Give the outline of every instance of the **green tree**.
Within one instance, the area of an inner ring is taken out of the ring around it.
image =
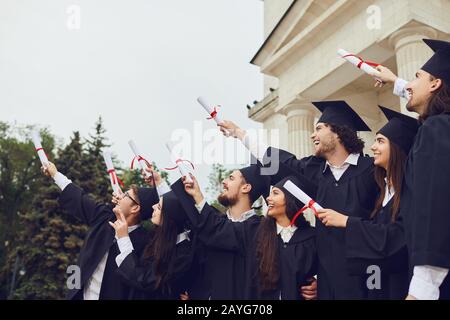
[[[37,178],[40,188],[34,199],[31,209],[20,217],[23,228],[16,236],[17,240],[13,250],[9,253],[5,273],[11,275],[15,275],[14,290],[10,298],[15,299],[62,299],[66,294],[67,267],[76,263],[88,227],[78,221],[61,210],[58,203],[58,199],[61,192],[52,180],[42,175]],[[95,132],[83,142],[78,132],[75,132],[69,144],[63,149],[58,152],[58,156],[54,162],[60,172],[64,174],[76,184],[82,188],[96,200],[103,203],[110,201],[110,193],[107,173],[105,169],[102,153],[102,149],[107,146],[104,130],[101,119],[96,123]]]
[[[210,199],[212,199],[211,204],[213,206],[222,212],[226,212],[226,208],[221,205],[217,200],[217,196],[218,197],[222,190],[222,184],[223,180],[231,174],[233,170],[226,169],[222,164],[213,164],[211,170],[210,174],[208,176],[208,185],[206,189],[207,194]]]
[[[110,185],[108,182],[109,178],[104,161],[103,154],[104,149],[110,146],[107,142],[106,134],[106,129],[104,128],[102,118],[99,117],[95,125],[94,133],[89,135],[89,137],[86,141],[86,156],[84,159],[84,167],[88,169],[91,175],[90,178],[83,181],[83,187],[91,193],[94,199],[100,202],[109,202],[111,199],[112,190]]]
[[[24,127],[0,122],[0,271],[6,262],[5,260],[9,251],[14,245],[15,236],[21,227],[19,220],[20,214],[29,211],[32,207],[32,200],[39,187],[40,167],[41,165],[30,139],[31,131],[35,129],[31,126]],[[53,157],[52,151],[54,144],[54,138],[49,134],[47,130],[41,130],[42,143],[49,157]],[[11,278],[6,276],[1,276],[3,273],[0,272],[0,299],[6,297],[10,286]]]
[[[41,187],[32,204],[33,208],[20,216],[21,223],[23,227],[16,236],[15,246],[8,256],[7,270],[9,274],[16,274],[14,286],[10,299],[62,299],[65,294],[66,269],[68,265],[76,263],[76,259],[82,245],[87,227],[80,224],[73,218],[62,213],[57,200],[61,192],[51,179],[46,177],[41,174],[37,179]],[[66,175],[76,183],[83,187],[83,181],[87,171],[83,164],[84,158],[79,132],[75,132],[70,144],[59,152],[59,156],[55,161],[58,170]],[[17,264],[22,271],[17,275]]]

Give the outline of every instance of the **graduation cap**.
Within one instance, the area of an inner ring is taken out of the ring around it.
[[[139,198],[140,206],[140,214],[141,220],[145,220],[150,218],[152,216],[153,210],[153,205],[159,202],[159,197],[156,188],[151,188],[139,187],[137,191],[137,197]]]
[[[435,52],[433,56],[428,60],[421,69],[431,74],[435,77],[443,80],[447,83],[450,83],[450,42],[443,41],[430,39],[423,39],[424,42]]]
[[[356,131],[371,131],[371,130],[357,113],[344,101],[340,100],[336,101],[329,101],[313,102],[311,103],[323,113],[318,121],[319,122],[331,124],[338,126],[346,126]]]
[[[311,197],[315,198],[317,193],[318,188],[317,184],[313,182],[305,176],[295,171],[288,166],[283,163],[279,163],[279,169],[276,175],[271,176],[271,184],[281,190],[282,190],[286,197],[294,199],[294,203],[296,204],[296,208],[291,208],[294,210],[287,210],[287,216],[291,221],[291,225],[295,224],[298,214],[299,210],[303,208],[306,204],[302,202],[294,196],[284,187],[285,183],[289,180],[293,183],[299,188]]]
[[[162,196],[163,198],[162,208],[163,214],[163,219],[169,219],[173,221],[177,226],[178,232],[182,232],[187,224],[188,218],[187,214],[184,209],[182,205],[174,191],[169,191],[171,192],[166,193]]]
[[[249,183],[252,187],[250,193],[250,198],[252,203],[255,202],[261,195],[265,199],[269,195],[270,191],[270,176],[261,174],[261,169],[262,167],[260,163],[255,164],[239,169],[239,170],[244,177],[247,183]]]
[[[415,136],[419,127],[419,123],[417,119],[381,106],[379,107],[389,121],[389,122],[377,132],[380,133],[387,137],[390,141],[394,143],[398,146],[408,155],[410,149],[413,145]]]

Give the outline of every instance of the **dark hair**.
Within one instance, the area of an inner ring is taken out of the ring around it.
[[[450,86],[445,82],[441,79],[442,83],[440,88],[432,94],[425,111],[419,118],[421,122],[425,121],[428,117],[448,112],[450,112]],[[435,76],[430,76],[430,80],[432,81],[436,80]]]
[[[170,287],[167,282],[168,271],[170,266],[170,262],[175,254],[177,236],[179,232],[177,225],[172,219],[164,219],[164,209],[161,213],[162,222],[161,226],[155,227],[154,235],[151,238],[144,251],[143,257],[147,264],[151,261],[153,262],[152,268],[156,278],[155,289],[160,289],[163,291],[170,291]]]
[[[347,126],[339,126],[331,124],[325,124],[329,126],[332,132],[337,134],[339,139],[348,153],[351,154],[357,153],[359,154],[363,152],[364,146],[364,141],[358,137],[356,131],[352,129]]]
[[[256,255],[258,263],[258,271],[259,291],[264,292],[276,289],[280,279],[279,264],[278,239],[275,218],[268,216],[264,216],[261,221],[257,233],[257,240]],[[303,206],[297,199],[288,192],[286,192],[282,189],[280,189],[283,193],[285,197],[286,209],[286,214],[290,221]],[[299,229],[309,225],[302,214],[296,219],[295,224]]]
[[[380,190],[380,195],[377,200],[371,216],[374,217],[381,208],[385,195],[384,189],[385,190],[386,183],[384,179],[386,178],[388,182],[392,181],[392,185],[395,191],[393,198],[393,203],[391,211],[391,219],[394,223],[400,207],[400,199],[402,184],[407,157],[406,153],[401,148],[391,141],[390,142],[390,155],[388,165],[388,171],[381,167],[376,166],[374,172],[375,176],[375,180]]]

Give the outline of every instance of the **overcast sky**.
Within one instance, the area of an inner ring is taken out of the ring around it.
[[[262,77],[256,67],[248,63],[263,41],[263,2],[256,0],[75,0],[0,0],[0,120],[47,127],[66,144],[74,130],[86,137],[100,114],[103,118],[113,150],[126,165],[133,156],[126,141],[133,138],[147,158],[164,167],[170,165],[168,153],[164,145],[174,134],[192,140],[190,157],[194,160],[199,178],[205,184],[209,168],[200,149],[208,145],[208,139],[213,139],[215,147],[223,142],[218,131],[208,133],[203,130],[214,128],[214,121],[206,121],[206,113],[196,101],[197,96],[205,96],[210,102],[222,105],[222,114],[246,127],[260,127],[260,125],[248,119],[246,105],[262,97]],[[243,148],[238,148],[234,159],[242,159]],[[172,180],[178,177],[172,172]]]

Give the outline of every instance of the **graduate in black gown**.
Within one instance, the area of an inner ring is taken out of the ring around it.
[[[181,203],[188,203],[185,209],[195,228],[199,241],[205,245],[208,251],[206,268],[202,269],[209,283],[205,284],[206,292],[202,297],[195,296],[190,298],[197,299],[219,299],[223,300],[238,299],[252,299],[252,276],[255,269],[254,263],[255,239],[261,217],[250,206],[262,195],[268,196],[270,188],[270,181],[268,177],[259,177],[258,166],[254,165],[233,171],[230,176],[224,182],[224,191],[221,196],[222,203],[228,206],[235,211],[229,212],[230,217],[220,212],[205,201],[196,183],[195,194],[193,200],[184,190],[178,191],[174,190],[179,198],[189,198]]]
[[[374,178],[374,167],[372,158],[362,156],[364,142],[357,137],[356,131],[371,131],[368,127],[352,108],[343,101],[313,102],[322,113],[311,138],[314,144],[315,155],[298,160],[293,154],[286,151],[258,144],[250,135],[230,121],[225,121],[220,125],[225,134],[233,136],[241,140],[259,161],[276,169],[280,162],[285,164],[296,172],[305,176],[318,185],[317,195],[311,195],[320,205],[339,211],[344,211],[351,216],[368,219],[375,205],[378,188]],[[364,277],[349,274],[345,252],[345,231],[338,228],[327,228],[317,219],[316,224],[316,235],[319,260],[318,275],[318,299],[366,299],[368,293]]]
[[[62,191],[59,201],[61,207],[70,214],[89,226],[89,231],[84,241],[84,245],[80,252],[77,264],[80,268],[81,274],[81,287],[69,290],[67,298],[81,300],[105,300],[128,299],[134,298],[136,291],[122,281],[118,274],[115,259],[119,252],[117,240],[113,229],[109,226],[109,222],[115,222],[120,212],[128,223],[131,242],[137,254],[141,254],[148,241],[148,231],[139,225],[141,221],[149,218],[152,213],[152,205],[160,200],[155,188],[139,188],[132,185],[129,190],[122,195],[114,199],[116,204],[114,208],[108,205],[97,203],[82,190],[62,174],[58,172],[54,164],[50,163],[42,169],[45,174],[53,178]]]
[[[315,239],[315,230],[299,211],[305,206],[284,188],[284,183],[290,181],[306,192],[311,194],[316,187],[311,183],[302,181],[294,176],[288,176],[274,185],[267,200],[268,209],[266,214],[261,220],[256,239],[256,250],[255,254],[256,264],[254,298],[258,299],[279,300],[304,300],[299,288],[309,284],[310,280],[317,272],[317,253]]]
[[[298,300],[302,299],[301,287],[308,284],[310,279],[316,272],[317,260],[314,230],[302,216],[292,220],[297,212],[304,206],[282,188],[286,178],[280,184],[273,188],[267,199],[269,207],[267,218],[256,216],[253,220],[242,222],[234,222],[213,210],[202,210],[200,216],[194,205],[203,203],[201,192],[196,179],[192,177],[193,182],[185,182],[185,193],[179,198],[192,196],[191,203],[185,201],[189,206],[186,211],[199,218],[199,225],[198,229],[199,237],[203,234],[211,238],[210,245],[222,250],[228,250],[234,263],[229,271],[224,269],[223,277],[228,280],[227,274],[231,274],[230,279],[243,291],[241,296],[233,299],[277,299]],[[267,185],[268,181],[254,183]],[[294,176],[289,178],[299,183]],[[238,277],[239,284],[233,277]]]
[[[412,277],[409,290],[409,299],[450,299],[450,276],[448,275],[450,267],[450,216],[449,212],[450,202],[450,74],[450,42],[426,39],[425,42],[435,53],[416,74],[416,78],[407,84],[406,88],[409,92],[411,97],[407,105],[407,110],[419,113],[421,124],[413,146],[408,157],[403,188],[400,213],[404,217],[407,242],[410,258],[410,272]]]
[[[401,197],[401,189],[407,157],[418,128],[418,120],[386,108],[379,107],[390,121],[376,134],[375,142],[371,148],[374,154],[375,178],[379,187],[379,194],[374,211],[371,216],[371,220],[365,220],[359,217],[348,217],[345,212],[339,213],[333,210],[326,209],[319,211],[319,219],[328,227],[345,228],[345,235],[346,255],[350,266],[355,274],[365,275],[369,282],[372,275],[371,266],[377,266],[380,273],[377,279],[368,284],[369,288],[368,298],[380,300],[395,300],[404,299],[408,292],[409,279],[408,272],[408,258],[403,220],[399,213]]]
[[[118,273],[126,284],[134,288],[138,289],[141,294],[138,299],[165,299],[178,300],[183,293],[188,290],[192,278],[193,262],[195,242],[194,236],[190,231],[186,214],[174,192],[170,191],[162,196],[159,202],[153,206],[151,221],[155,227],[153,234],[146,247],[142,257],[134,249],[128,235],[127,222],[122,216],[115,223],[111,223],[119,239],[120,254],[116,259],[118,266]]]

